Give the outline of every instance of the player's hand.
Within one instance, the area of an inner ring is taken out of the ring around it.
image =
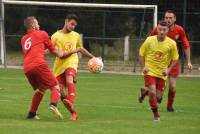
[[[162,74],[165,76],[167,76],[169,73],[169,69],[164,69]]]
[[[63,57],[64,53],[62,49],[58,48],[57,51],[58,58],[59,57]]]
[[[187,65],[189,70],[191,71],[193,68],[193,64],[192,66],[191,62],[190,63],[189,61]]]
[[[102,58],[100,57],[95,57],[93,58],[97,58],[102,61]]]
[[[150,70],[146,67],[144,67],[143,70],[143,74],[146,75],[149,71]]]

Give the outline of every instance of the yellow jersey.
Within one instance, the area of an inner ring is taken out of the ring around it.
[[[51,36],[51,40],[54,42],[57,47],[65,51],[71,51],[76,49],[77,48],[83,47],[80,36],[81,35],[74,31],[72,31],[68,33],[64,33],[61,31],[57,31]],[[77,72],[78,64],[79,60],[78,55],[76,52],[68,57],[63,59],[56,57],[55,62],[54,60],[53,73],[54,73],[56,77],[63,73],[67,68],[74,68]]]
[[[149,70],[150,71],[146,74],[152,76],[153,76],[166,80],[167,78],[167,76],[165,76],[162,74],[164,69],[166,69],[169,65],[172,60],[178,60],[179,57],[177,48],[176,44],[177,43],[168,37],[165,38],[164,41],[158,41],[157,36],[156,34],[155,36],[151,36],[147,38],[140,48],[139,53],[140,56],[144,56],[145,62],[145,68],[146,66]]]

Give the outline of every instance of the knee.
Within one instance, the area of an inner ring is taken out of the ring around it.
[[[161,100],[162,96],[160,95],[156,95],[157,100]]]
[[[45,94],[45,91],[47,90],[43,89],[36,89],[35,92],[40,92],[41,94]]]
[[[149,90],[148,93],[149,97],[156,97],[156,92],[152,90]]]
[[[172,85],[170,85],[169,88],[170,91],[176,91],[176,85],[174,84]]]

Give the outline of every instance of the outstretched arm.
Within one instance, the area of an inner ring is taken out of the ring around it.
[[[88,51],[84,48],[78,48],[81,50],[79,52],[84,55],[90,58],[96,57],[93,55]]]

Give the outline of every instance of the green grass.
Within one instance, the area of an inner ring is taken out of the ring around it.
[[[176,112],[172,113],[167,113],[166,110],[167,92],[165,92],[163,102],[159,106],[161,117],[161,122],[154,122],[152,119],[152,114],[149,108],[148,100],[147,97],[142,105],[138,103],[137,99],[139,92],[139,88],[143,83],[142,76],[119,75],[111,74],[101,74],[79,73],[77,77],[78,82],[76,85],[77,90],[76,107],[79,114],[79,119],[75,122],[69,121],[69,114],[61,103],[59,103],[59,108],[65,118],[64,120],[55,119],[48,109],[49,97],[49,90],[47,93],[39,108],[39,112],[41,120],[28,120],[25,118],[27,113],[33,92],[24,75],[22,70],[8,69],[9,70],[0,69],[0,134],[200,134],[200,78],[179,78],[177,82],[177,96],[175,104]]]

